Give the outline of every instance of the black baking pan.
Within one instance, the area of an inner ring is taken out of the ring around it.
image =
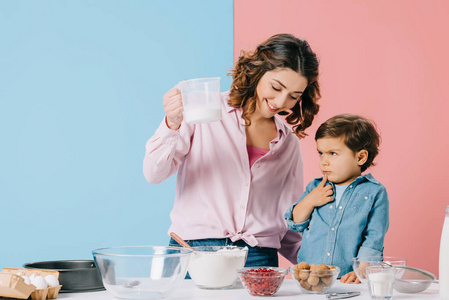
[[[94,261],[92,260],[60,260],[58,261],[47,261],[27,263],[23,265],[24,268],[33,269],[38,269],[55,270],[59,272],[59,283],[62,285],[60,293],[69,293],[105,290],[100,276]]]

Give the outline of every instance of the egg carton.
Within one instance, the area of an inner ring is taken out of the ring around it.
[[[59,272],[51,270],[32,269],[14,268],[4,268],[0,274],[0,296],[21,299],[28,299],[31,295],[31,299],[35,300],[56,299],[60,290],[63,285],[59,285],[52,287],[48,287],[44,289],[38,289],[33,285],[28,285],[21,276],[41,276],[54,275],[59,281]]]

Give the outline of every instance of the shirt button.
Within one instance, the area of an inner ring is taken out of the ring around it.
[[[331,205],[328,207],[331,209],[334,207]]]
[[[352,185],[350,185],[350,188],[352,188]]]
[[[335,229],[336,228],[331,228],[331,231],[334,231]]]
[[[257,163],[254,165],[257,169],[259,167],[259,163]]]
[[[178,139],[178,136],[176,135],[172,138],[177,139]]]
[[[241,209],[245,209],[246,208],[245,205],[241,205]]]
[[[249,183],[247,182],[245,182],[245,186],[249,186]]]
[[[332,255],[328,252],[327,255],[328,256]]]
[[[368,200],[368,198],[369,197],[365,196],[365,200]]]
[[[342,206],[339,206],[340,211],[342,208]]]

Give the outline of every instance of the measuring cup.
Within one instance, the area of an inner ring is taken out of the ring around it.
[[[186,123],[193,124],[217,121],[221,120],[222,113],[221,108],[220,77],[215,77],[213,78],[203,78],[181,81],[177,86],[181,91],[183,101],[184,113],[184,119]]]

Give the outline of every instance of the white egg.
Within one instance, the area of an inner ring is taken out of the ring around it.
[[[59,285],[59,282],[57,278],[55,277],[57,276],[52,275],[48,275],[46,276],[45,277],[45,281],[47,282],[48,286],[49,286],[53,287]]]
[[[25,275],[24,276],[20,276],[24,279],[24,282],[28,285],[30,285],[31,281],[29,277]]]
[[[41,276],[35,276],[34,278],[30,278],[31,282],[31,284],[35,286],[37,290],[38,289],[44,289],[48,287],[46,280]]]

